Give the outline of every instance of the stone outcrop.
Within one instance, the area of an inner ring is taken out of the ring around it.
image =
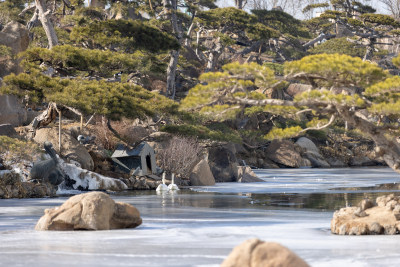
[[[322,167],[326,168],[330,167],[330,165],[324,158],[320,153],[320,152],[316,145],[309,139],[305,137],[302,137],[297,140],[295,144],[296,144],[302,148],[303,148],[304,152],[303,151],[302,156],[309,160],[311,163],[313,168],[314,167]]]
[[[29,182],[23,182],[19,174],[16,173],[9,170],[0,170],[0,199],[5,198],[5,199],[12,198],[32,198],[53,197],[56,195],[56,191],[54,187],[49,184],[36,184]]]
[[[259,182],[266,182],[260,178],[257,177],[257,176],[252,170],[249,166],[239,166],[238,169],[238,182],[244,183]]]
[[[18,135],[14,128],[11,124],[0,124],[0,136],[4,136],[13,137],[17,137]]]
[[[215,179],[211,170],[207,159],[202,159],[199,163],[195,165],[195,166],[190,174],[190,184],[193,186],[210,186],[215,185]]]
[[[64,204],[59,207],[45,210],[45,215],[40,218],[35,228],[37,230],[104,230],[128,228],[133,228],[139,226],[142,222],[139,211],[133,206],[127,203],[115,202],[106,194],[101,192],[91,192],[83,194],[76,195],[68,199]]]
[[[258,239],[249,239],[233,249],[229,256],[225,259],[221,265],[221,267],[276,267],[280,266],[289,267],[305,267],[309,266],[308,264],[294,253],[287,248],[277,243],[269,242],[264,242]]]
[[[29,32],[27,28],[23,24],[16,22],[10,22],[6,24],[0,33],[0,45],[4,45],[11,48],[13,55],[17,55],[19,53],[24,51],[28,48],[29,42]],[[19,60],[2,60],[0,57],[0,78],[13,72],[17,74],[23,70],[19,66]]]
[[[357,207],[347,207],[335,212],[331,224],[331,232],[335,234],[344,235],[368,235],[381,234],[392,235],[400,232],[400,197],[392,195],[378,197],[376,200],[376,204],[368,199],[363,199]]]
[[[210,168],[213,175],[215,179],[215,182],[236,182],[238,177],[238,166],[237,159],[233,151],[227,148],[228,147],[219,146],[217,147],[213,147],[209,148],[208,152],[209,154],[208,159]]]
[[[300,153],[301,149],[300,147],[296,145],[292,142],[288,140],[274,140],[266,149],[265,153],[268,158],[279,165],[286,167],[290,167],[295,168],[302,167],[311,166],[311,163],[303,158]]]
[[[62,137],[61,156],[69,161],[78,162],[83,169],[92,170],[94,169],[94,163],[91,157],[86,148],[82,145],[66,131],[62,132]],[[42,144],[47,141],[51,142],[56,150],[58,149],[58,128],[42,128],[37,130],[34,139],[35,142]],[[59,151],[56,152],[60,153]]]
[[[15,96],[9,95],[0,95],[0,124],[10,124],[15,127],[17,126],[21,126],[25,124],[28,124],[29,116],[28,112],[24,109],[22,105],[20,100]]]

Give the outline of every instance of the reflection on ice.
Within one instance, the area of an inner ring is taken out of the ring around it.
[[[393,182],[397,179],[395,175],[386,169],[338,170],[321,170],[310,169],[306,170],[276,170],[260,172],[266,181],[275,177],[276,185],[272,183],[273,193],[257,193],[270,189],[262,184],[260,191],[244,193],[249,189],[257,189],[243,184],[234,184],[239,188],[245,188],[242,194],[232,193],[233,185],[228,186],[230,193],[194,192],[187,190],[157,195],[155,191],[142,192],[138,191],[112,195],[113,199],[135,205],[141,213],[144,224],[135,229],[115,230],[111,231],[35,232],[33,228],[45,208],[61,205],[67,197],[62,197],[55,199],[24,199],[0,200],[0,264],[6,266],[46,266],[50,265],[65,266],[77,265],[86,266],[218,266],[234,247],[247,239],[256,237],[263,240],[278,242],[290,248],[313,266],[396,266],[400,264],[400,253],[398,249],[398,236],[338,236],[330,234],[330,221],[332,217],[332,203],[343,205],[337,201],[345,201],[344,194],[336,192],[327,194],[331,188],[342,187],[346,182],[340,175],[346,176],[349,180],[347,185],[352,187],[369,186],[382,182]],[[365,191],[350,191],[342,190],[346,192],[348,202],[354,202],[364,196]],[[295,193],[285,194],[279,188],[278,183],[289,184]],[[311,186],[315,187],[319,194],[309,194]],[[312,179],[322,179],[321,183],[312,183]],[[300,178],[302,186],[295,185]]]

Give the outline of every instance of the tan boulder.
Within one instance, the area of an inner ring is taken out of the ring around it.
[[[244,183],[259,182],[266,182],[260,178],[257,177],[257,176],[249,166],[239,166],[238,169],[238,182]]]
[[[348,207],[340,209],[334,213],[331,223],[331,232],[335,234],[344,235],[357,235],[380,234],[385,234],[390,235],[400,233],[400,198],[391,194],[392,195],[378,197],[376,200],[376,204],[368,200],[361,201],[358,207]]]
[[[115,202],[106,194],[102,192],[92,192],[83,194],[76,195],[68,199],[64,204],[59,207],[45,210],[45,215],[40,218],[34,230],[105,230],[127,228],[133,228],[139,226],[142,222],[139,211],[132,205],[125,203]]]
[[[92,170],[94,169],[94,162],[86,148],[82,145],[71,135],[66,131],[62,132],[62,137],[61,156],[65,158],[70,161],[74,161],[79,163],[83,169]],[[59,138],[58,135],[58,128],[39,128],[36,132],[34,139],[35,142],[42,144],[46,141],[52,142],[53,146],[59,154],[58,147]]]
[[[191,185],[196,186],[210,186],[215,185],[215,180],[213,175],[209,166],[208,160],[207,159],[203,159],[197,164],[196,164],[192,171],[190,175],[190,179]]]
[[[309,266],[308,264],[294,253],[287,248],[277,243],[269,242],[264,242],[258,239],[250,239],[237,246],[236,246],[230,254],[224,261],[221,265],[221,267],[291,267],[305,267]]]
[[[299,152],[302,149],[289,140],[274,140],[265,150],[266,155],[269,159],[278,164],[288,167],[293,167],[295,168],[307,166],[311,163],[307,160],[302,158]]]
[[[21,126],[25,123],[26,123],[28,118],[28,114],[21,104],[21,102],[16,96],[10,95],[0,95],[0,124],[10,124],[15,127],[17,126]]]

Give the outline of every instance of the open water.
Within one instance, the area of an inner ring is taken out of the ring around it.
[[[257,170],[258,177],[265,179],[265,183],[224,183],[209,187],[199,187],[182,190],[177,193],[157,195],[155,191],[130,191],[112,195],[113,199],[135,205],[141,213],[143,224],[137,228],[133,229],[106,231],[40,232],[34,230],[34,226],[43,213],[44,209],[61,205],[69,196],[44,199],[20,199],[0,200],[0,266],[199,266],[218,266],[234,247],[247,239],[252,238],[278,242],[291,249],[312,266],[400,266],[400,236],[339,236],[330,234],[330,222],[334,210],[347,205],[355,205],[365,197],[374,197],[391,192],[400,194],[400,175],[387,168],[359,168],[357,169],[295,169]]]

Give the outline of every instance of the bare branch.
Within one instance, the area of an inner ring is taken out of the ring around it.
[[[328,123],[324,125],[315,127],[309,127],[305,129],[299,132],[301,133],[305,132],[309,130],[321,130],[330,126],[334,121],[336,117],[335,115],[332,115]]]

